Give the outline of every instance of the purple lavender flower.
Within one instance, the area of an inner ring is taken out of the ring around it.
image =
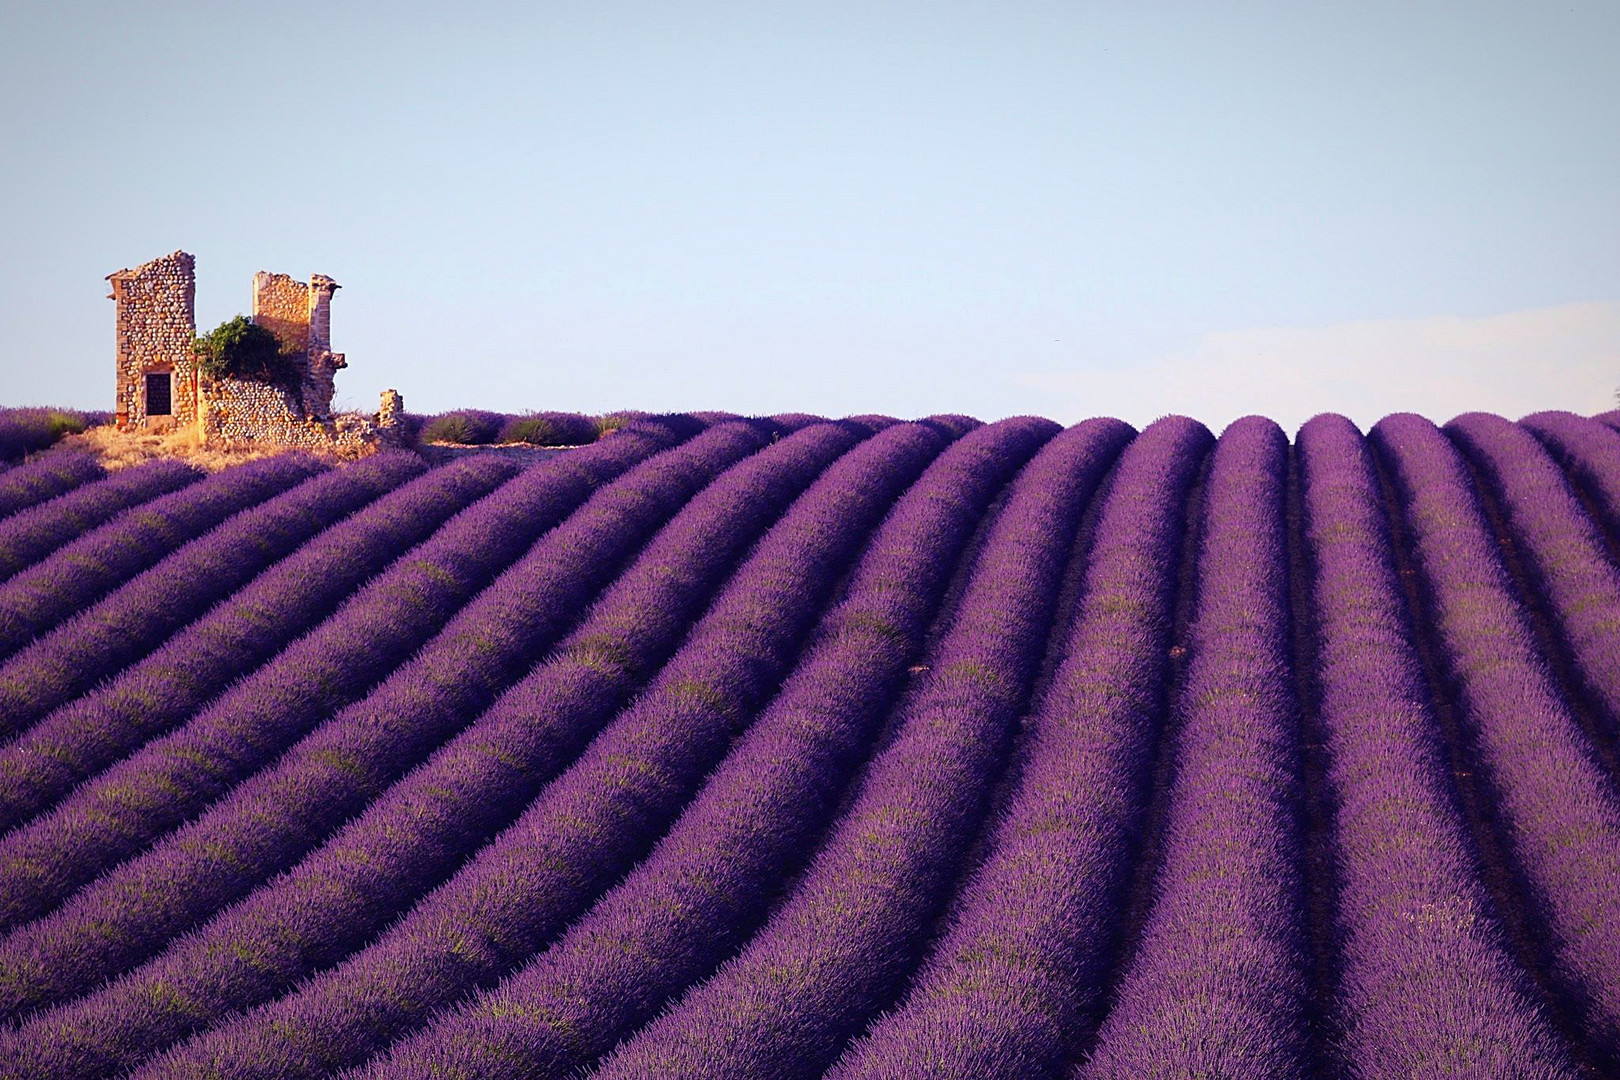
[[[1021,473],[992,526],[956,615],[916,692],[904,702],[894,737],[874,758],[855,797],[788,898],[744,949],[605,1059],[599,1076],[812,1076],[824,1070],[850,1036],[899,992],[986,808],[986,800],[1044,653],[1042,647],[1083,509],[1133,431],[1115,420],[1082,423],[1053,439]]]
[[[1421,417],[1400,413],[1376,424],[1369,439],[1389,471],[1416,548],[1434,631],[1471,738],[1512,865],[1507,872],[1523,881],[1527,912],[1551,955],[1552,975],[1561,983],[1561,998],[1578,1016],[1595,1052],[1614,1066],[1620,1055],[1620,888],[1620,801],[1588,738],[1561,695],[1513,587],[1461,456],[1445,435]]]
[[[58,451],[19,466],[5,468],[0,473],[0,520],[66,493],[84,484],[102,479],[107,473],[91,455]]]
[[[0,811],[5,819],[19,821],[174,725],[327,616],[359,586],[450,517],[512,477],[518,466],[502,458],[482,457],[448,465],[412,481],[309,542],[145,659],[97,690],[60,708],[0,752]],[[77,792],[64,807],[0,838],[0,873],[11,886],[0,896],[0,926],[42,913],[131,849],[135,836],[147,836],[156,822],[183,810],[179,778],[171,776],[159,783],[140,765],[150,757],[124,761]]]
[[[251,509],[326,470],[324,466],[305,455],[285,455],[247,463],[120,513],[0,585],[0,660],[13,655],[73,616],[89,619],[88,609],[107,594],[235,515]],[[13,666],[9,663],[0,668],[0,695],[25,694],[29,684],[12,685]],[[25,725],[29,716],[0,711],[0,735],[12,734]],[[158,625],[174,614],[156,597]],[[62,672],[68,678],[82,672]],[[96,674],[110,674],[98,666]],[[34,673],[48,679],[49,672]]]
[[[0,520],[0,582],[125,509],[176,490],[201,478],[201,471],[173,460],[159,459],[121,471],[104,480],[85,484],[43,503]]]
[[[954,920],[897,1009],[880,1019],[828,1075],[843,1078],[932,1076],[946,1078],[1057,1076],[1094,1024],[1147,799],[1153,756],[1167,705],[1173,613],[1187,498],[1213,439],[1200,424],[1170,417],[1151,426],[1126,449],[1106,500],[1087,561],[1080,607],[1058,673],[1030,724],[1029,744],[1018,786],[988,845],[987,859],[964,889]]]

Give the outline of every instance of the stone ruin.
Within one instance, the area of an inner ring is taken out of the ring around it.
[[[314,449],[350,449],[404,441],[403,400],[396,390],[385,390],[378,414],[331,414],[335,372],[347,366],[345,356],[330,349],[330,304],[339,284],[325,275],[313,274],[307,283],[283,274],[261,272],[254,276],[251,320],[274,334],[302,371],[296,388],[233,378],[210,379],[197,370],[192,351],[196,335],[194,257],[181,250],[108,276],[117,310],[115,420],[120,429],[168,430],[194,426],[204,445],[241,442],[268,442]]]

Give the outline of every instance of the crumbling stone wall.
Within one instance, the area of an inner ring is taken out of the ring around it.
[[[335,392],[335,371],[347,367],[345,354],[333,352],[330,346],[330,306],[333,295],[340,286],[330,277],[318,274],[311,276],[309,287],[309,332],[308,365],[303,388],[306,411],[313,416],[323,419],[330,415],[331,402]]]
[[[382,411],[375,417],[354,413],[325,418],[306,417],[298,409],[293,395],[281,387],[245,380],[223,379],[206,382],[202,396],[201,429],[204,444],[267,442],[308,449],[353,449],[403,441],[403,430],[397,422],[382,424]],[[398,395],[393,391],[384,391],[385,405],[389,394]]]
[[[122,269],[108,276],[115,305],[116,343],[115,415],[120,426],[148,426],[146,375],[170,375],[170,417],[152,419],[154,424],[188,425],[196,420],[197,382],[191,346],[195,336],[194,300],[195,296],[194,257],[181,250],[130,269]]]
[[[335,371],[347,366],[344,354],[332,352],[330,346],[330,306],[332,297],[340,285],[327,275],[314,274],[307,284],[288,275],[261,271],[254,278],[252,320],[275,334],[285,351],[297,355],[301,366],[300,403],[303,414],[319,419],[329,417],[335,389]]]
[[[405,407],[403,397],[396,389],[385,389],[381,394],[377,423],[379,428],[388,434],[393,440],[403,442],[406,438],[404,423]]]

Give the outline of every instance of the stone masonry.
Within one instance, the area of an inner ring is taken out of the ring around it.
[[[336,370],[346,367],[345,354],[331,352],[330,344],[330,307],[332,296],[340,286],[326,275],[313,275],[307,284],[286,275],[260,271],[254,278],[252,321],[271,330],[286,349],[306,357],[305,372],[301,387],[303,411],[310,416],[323,419],[330,415]]]
[[[404,440],[404,419],[405,409],[403,396],[395,389],[383,390],[380,396],[380,405],[377,422],[379,428],[389,432],[397,439]]]
[[[191,347],[195,334],[194,303],[194,257],[181,250],[131,269],[124,269],[108,275],[116,312],[116,369],[115,416],[120,427],[161,427],[190,424],[196,420],[198,388]],[[148,413],[149,391],[160,411]],[[161,400],[166,383],[167,409]]]
[[[181,251],[108,276],[117,306],[117,422],[121,428],[195,425],[205,444],[225,442],[271,442],[306,448],[359,448],[403,440],[403,400],[395,390],[384,391],[379,415],[331,415],[335,371],[346,366],[345,355],[330,350],[330,302],[339,285],[326,275],[313,275],[307,284],[284,274],[261,272],[254,277],[252,321],[270,330],[288,351],[302,358],[303,376],[296,391],[248,380],[201,378],[194,368],[192,345],[195,338],[193,256]]]
[[[306,410],[324,418],[330,414],[331,403],[335,390],[335,371],[347,367],[345,354],[331,351],[330,326],[330,306],[332,298],[340,285],[325,275],[316,274],[311,276],[310,283],[308,366],[304,384]]]
[[[203,384],[199,427],[205,444],[266,442],[311,449],[354,449],[391,441],[398,428],[390,429],[379,424],[376,417],[353,413],[318,418],[301,414],[293,394],[278,386],[243,380],[225,379]]]

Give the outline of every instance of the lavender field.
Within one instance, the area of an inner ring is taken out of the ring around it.
[[[1620,414],[1388,418],[1366,431],[1324,414],[1292,435],[1256,416],[1214,434],[1193,420],[1053,422],[626,414],[600,439],[536,462],[476,453],[435,467],[403,450],[336,467],[288,454],[212,473],[164,460],[116,472],[60,449],[0,469],[0,1078],[812,1078],[1595,1078],[1620,1075]]]

